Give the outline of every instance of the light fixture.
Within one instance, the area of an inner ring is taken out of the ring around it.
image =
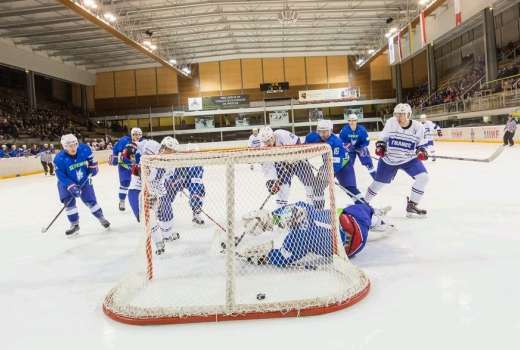
[[[370,49],[366,52],[370,55],[371,55],[375,53],[377,51],[374,49]]]
[[[154,44],[150,44],[149,47],[149,49],[153,51],[157,49],[157,46]]]
[[[85,7],[92,9],[96,9],[98,6],[94,0],[84,0],[83,3]]]
[[[278,15],[278,21],[283,25],[288,25],[295,24],[298,20],[298,15],[297,11],[289,7],[288,0],[284,0],[284,5],[282,10]]]
[[[393,36],[393,34],[397,32],[397,28],[395,27],[391,27],[393,28],[390,28],[388,32],[385,35],[386,38],[391,38],[389,37]]]
[[[427,4],[431,1],[429,0],[419,0],[418,4],[422,6],[429,5]]]
[[[142,43],[143,46],[149,47],[151,45],[151,41],[149,40],[144,40]]]
[[[171,58],[170,60],[169,58],[169,63],[173,65],[176,65],[177,64],[177,60],[175,58]]]
[[[191,74],[191,69],[187,66],[186,66],[182,68],[182,71],[187,75]]]
[[[358,60],[356,62],[357,65],[360,66],[364,63],[364,60],[362,58],[358,58]]]
[[[112,23],[116,21],[116,16],[109,12],[105,12],[107,13],[104,13],[104,17],[107,21]]]

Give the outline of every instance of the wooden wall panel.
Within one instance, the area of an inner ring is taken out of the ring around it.
[[[215,62],[199,63],[200,92],[208,91],[221,91],[219,61]]]
[[[371,79],[373,81],[387,80],[391,80],[391,68],[389,64],[388,53],[383,53],[377,57],[370,63]]]
[[[328,84],[335,84],[344,83],[348,82],[348,61],[347,56],[327,56],[327,62]]]
[[[263,79],[264,83],[274,83],[281,82],[285,81],[284,73],[283,58],[265,58],[262,60],[263,68]]]
[[[157,87],[158,91],[156,92],[160,95],[165,94],[174,94],[178,93],[178,78],[176,73],[170,69],[163,67],[159,67],[157,70]]]
[[[326,56],[318,56],[316,57],[306,57],[307,85],[320,84],[327,84],[327,77]]]
[[[290,86],[302,86],[306,85],[305,62],[304,57],[286,57],[284,60],[285,75],[286,81],[288,81]]]
[[[80,108],[81,106],[81,86],[78,84],[71,83],[71,101],[73,106]]]
[[[149,68],[147,69],[139,69],[135,71],[136,77],[136,88],[137,96],[145,96],[156,95],[157,93],[156,68]]]
[[[401,71],[402,87],[405,88],[412,88],[413,86],[413,77],[412,62],[413,61],[409,60],[401,64]]]
[[[90,113],[91,112],[95,110],[95,101],[94,90],[95,90],[94,86],[87,86],[86,89],[87,109]]]
[[[372,91],[370,81],[370,67],[367,65],[360,69],[351,69],[349,72],[349,76],[350,86],[355,87],[360,89],[361,98],[372,98]]]
[[[263,82],[262,71],[262,59],[242,59],[242,69],[243,89],[259,89],[259,85]]]
[[[95,97],[96,99],[101,98],[110,98],[114,97],[114,72],[103,72],[96,74]]]
[[[222,85],[222,91],[233,90],[239,90],[242,88],[241,67],[240,60],[228,60],[220,62],[220,66]]]
[[[135,70],[128,70],[124,71],[117,71],[114,73],[115,91],[115,97],[126,97],[135,96]]]
[[[419,54],[415,57],[413,59],[413,68],[414,86],[417,86],[423,83],[427,82],[428,78],[427,57],[426,51],[423,51],[423,52]]]

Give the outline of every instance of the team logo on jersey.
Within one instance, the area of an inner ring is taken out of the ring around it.
[[[399,148],[407,150],[414,150],[416,147],[415,142],[399,139],[390,138],[388,142],[389,146],[392,147]]]
[[[81,181],[82,180],[84,176],[84,172],[80,169],[76,171],[76,176],[78,181]]]

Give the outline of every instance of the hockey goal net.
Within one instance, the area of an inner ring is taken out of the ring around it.
[[[141,161],[141,175],[143,183],[141,221],[144,225],[144,233],[130,272],[107,295],[103,304],[104,312],[113,319],[132,324],[161,324],[314,315],[335,311],[356,303],[368,293],[370,283],[365,274],[348,261],[339,231],[334,194],[331,150],[326,144],[252,149],[222,149],[144,156]]]

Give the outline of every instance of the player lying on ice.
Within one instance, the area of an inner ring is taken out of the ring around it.
[[[280,247],[275,247],[274,239],[263,243],[247,247],[247,241],[237,248],[237,254],[248,262],[254,264],[268,264],[283,267],[289,267],[299,263],[301,259],[311,254],[324,258],[332,257],[335,244],[331,241],[335,236],[331,234],[332,227],[330,210],[324,209],[317,209],[313,206],[303,202],[297,202],[271,212],[264,210],[253,211],[243,217],[243,223],[246,234],[253,235],[260,235],[268,232],[281,230],[285,236]],[[386,231],[393,227],[383,221],[382,213],[376,213],[368,204],[361,203],[348,206],[338,212],[337,217],[340,233],[341,242],[348,257],[352,258],[362,250],[367,242],[369,230]]]
[[[54,162],[58,183],[57,183],[60,201],[66,206],[67,217],[71,226],[64,234],[69,237],[79,233],[79,216],[76,204],[76,199],[80,198],[90,210],[93,215],[97,218],[103,227],[108,228],[110,225],[109,221],[104,218],[102,210],[98,204],[92,183],[90,179],[98,173],[98,164],[95,160],[92,151],[90,147],[84,144],[79,144],[77,139],[73,134],[62,135],[61,142],[63,149],[55,157]]]

